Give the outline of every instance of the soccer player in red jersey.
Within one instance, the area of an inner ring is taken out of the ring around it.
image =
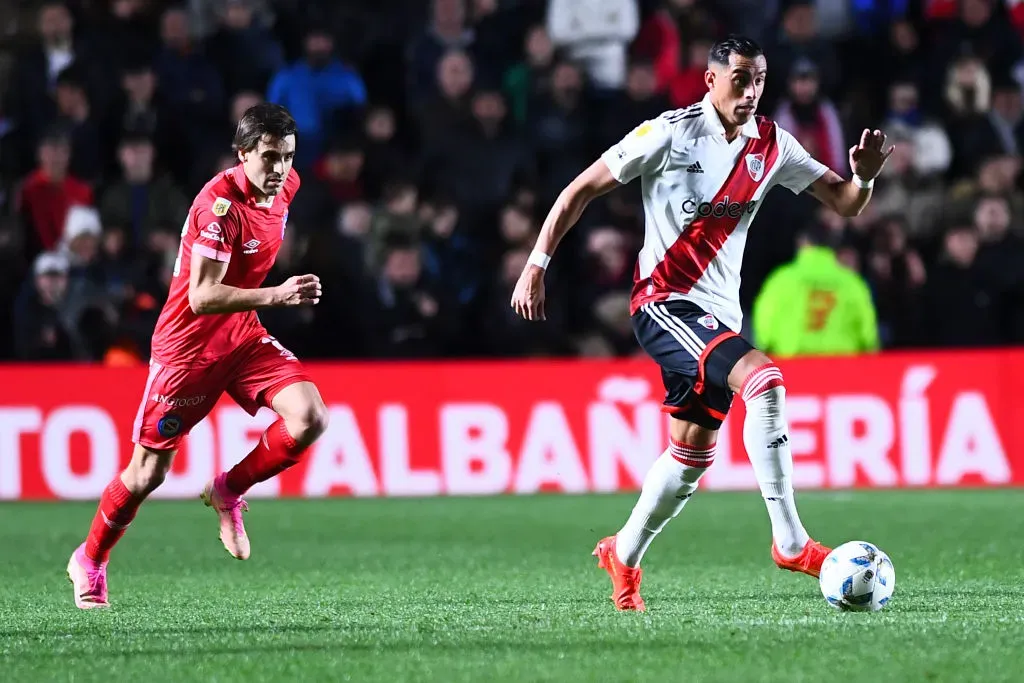
[[[247,508],[242,496],[249,488],[293,466],[326,428],[327,411],[319,392],[295,356],[274,339],[261,324],[255,311],[268,307],[316,305],[322,297],[317,275],[296,276],[275,287],[261,287],[285,236],[289,206],[301,182],[292,166],[296,148],[296,122],[284,107],[264,102],[249,109],[238,124],[233,146],[241,163],[215,176],[196,196],[184,225],[169,294],[154,332],[149,375],[133,429],[134,452],[129,465],[105,488],[87,538],[72,554],[67,569],[79,609],[108,607],[106,568],[111,549],[120,540],[144,499],[162,483],[183,437],[207,415],[224,391],[250,414],[267,405],[280,416],[265,432],[254,449],[232,469],[215,477],[205,488],[201,497],[219,516],[221,541],[236,559],[248,559],[251,550],[241,515]]]

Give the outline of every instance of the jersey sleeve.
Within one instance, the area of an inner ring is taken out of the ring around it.
[[[628,134],[618,143],[603,153],[601,158],[607,165],[615,179],[624,184],[642,175],[654,172],[665,162],[672,143],[672,124],[663,117],[659,117],[644,122]]]
[[[236,208],[226,199],[218,198],[211,204],[197,206],[194,212],[194,222],[195,235],[192,246],[193,253],[214,260],[225,263],[230,262],[232,250],[241,232]]]
[[[800,194],[810,185],[828,171],[828,167],[812,157],[790,133],[777,126],[777,139],[779,147],[779,157],[780,169],[776,176],[776,182],[789,189],[795,194]]]

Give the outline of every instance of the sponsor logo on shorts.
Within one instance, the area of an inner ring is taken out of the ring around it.
[[[206,399],[208,395],[204,395],[185,397],[177,397],[160,394],[155,394],[151,396],[151,400],[171,407],[194,407],[203,403]]]
[[[717,319],[711,314],[707,314],[699,318],[697,322],[707,329],[712,330],[717,330],[719,326]]]
[[[261,243],[260,241],[255,239],[251,239],[242,245],[244,249],[242,253],[249,255],[257,253],[258,248]]]
[[[173,437],[177,435],[181,432],[183,425],[182,419],[178,415],[168,414],[160,419],[157,424],[157,428],[160,435],[165,438]]]
[[[727,195],[720,201],[714,203],[701,201],[692,198],[684,201],[682,205],[683,212],[687,214],[695,214],[699,217],[707,217],[720,218],[724,217],[737,218],[745,214],[750,214],[754,212],[757,202],[753,200],[742,202],[732,202]]]

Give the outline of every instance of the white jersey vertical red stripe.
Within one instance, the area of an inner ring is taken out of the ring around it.
[[[790,134],[762,116],[750,119],[733,141],[726,140],[724,126],[708,96],[701,102],[683,109],[668,112],[642,124],[601,156],[619,182],[641,179],[645,212],[645,240],[637,261],[632,302],[633,313],[648,302],[681,299],[692,301],[738,332],[743,322],[739,302],[740,270],[747,233],[767,190],[780,184],[799,194],[828,169],[811,157]]]

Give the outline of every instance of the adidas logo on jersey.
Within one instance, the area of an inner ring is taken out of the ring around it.
[[[704,173],[699,161],[697,161],[692,164],[685,169],[689,173]]]
[[[783,434],[783,435],[777,438],[770,443],[767,447],[771,449],[777,449],[782,447],[786,445],[789,441],[787,435]]]

